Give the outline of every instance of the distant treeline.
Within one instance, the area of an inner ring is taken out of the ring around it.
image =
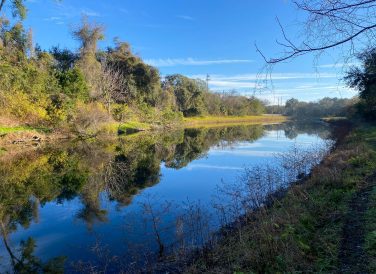
[[[267,106],[267,113],[274,114],[281,114],[289,116],[298,119],[311,119],[325,117],[340,117],[347,116],[352,113],[354,113],[354,105],[358,102],[358,98],[346,99],[332,98],[326,97],[318,101],[312,102],[308,102],[300,101],[294,98],[287,100],[284,106],[280,106],[274,105]]]
[[[97,48],[97,43],[104,38],[103,27],[83,19],[82,24],[72,33],[75,40],[79,41],[80,47],[78,52],[55,47],[47,51],[34,46],[32,30],[25,30],[22,22],[26,15],[26,10],[22,1],[13,1],[11,6],[13,17],[9,20],[3,16],[0,20],[0,105],[1,109],[0,120],[12,121],[19,124],[44,125],[51,127],[68,127],[83,131],[94,131],[97,126],[112,122],[122,122],[132,120],[162,124],[177,122],[184,116],[221,115],[258,115],[263,113],[265,109],[263,103],[255,98],[248,98],[231,93],[227,94],[216,94],[210,92],[205,82],[176,74],[161,78],[158,69],[147,64],[132,52],[128,43],[115,39],[114,44],[103,50]]]
[[[375,121],[376,115],[376,48],[371,47],[356,57],[362,62],[360,66],[352,66],[345,75],[344,80],[349,88],[353,88],[359,92],[359,95],[350,99],[324,98],[316,102],[303,102],[293,98],[287,101],[284,106],[279,106],[273,105],[267,106],[267,113],[288,115],[294,118],[301,119],[336,116],[341,116],[352,117],[356,116],[364,118],[369,121]]]

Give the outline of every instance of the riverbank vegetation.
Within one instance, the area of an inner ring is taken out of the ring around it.
[[[261,203],[245,214],[227,230],[223,230],[219,241],[213,243],[201,252],[185,269],[185,273],[224,273],[229,272],[240,273],[280,273],[303,272],[346,273],[374,273],[376,257],[375,234],[376,221],[374,217],[375,210],[376,172],[376,127],[374,123],[375,103],[376,96],[374,87],[375,79],[376,57],[375,50],[371,49],[360,55],[362,66],[352,68],[345,78],[349,86],[359,89],[359,97],[355,101],[326,98],[315,103],[303,103],[291,98],[282,110],[294,117],[312,117],[339,116],[346,115],[348,119],[326,119],[332,124],[337,143],[331,153],[326,155],[322,162],[313,168],[308,176],[297,176],[298,181],[294,184],[282,195],[270,195],[266,203]],[[246,172],[244,177],[237,186],[252,184],[259,177],[256,169],[251,172]],[[245,201],[254,201],[255,186],[254,187]],[[274,173],[269,170],[266,174],[266,181],[273,179]],[[287,169],[293,170],[296,166],[291,158]],[[227,186],[226,191],[238,199],[238,192],[230,192]],[[303,153],[298,153],[299,157],[303,157]],[[344,111],[350,107],[351,111]],[[299,163],[305,162],[299,159]],[[240,206],[245,204],[241,201]]]
[[[207,126],[205,127],[216,126],[232,125],[245,123],[248,124],[266,124],[281,123],[287,121],[287,119],[285,116],[277,115],[260,115],[258,116],[215,116],[193,117],[188,117],[183,119],[185,126],[188,127]]]
[[[77,199],[81,201],[82,208],[77,208],[74,219],[79,220],[91,230],[95,224],[107,222],[110,217],[109,209],[101,202],[104,193],[115,203],[118,209],[128,206],[136,195],[143,189],[159,183],[161,171],[161,162],[171,169],[180,169],[186,166],[192,161],[204,156],[211,147],[221,141],[225,142],[229,145],[240,140],[256,140],[264,134],[264,128],[260,125],[210,129],[181,129],[166,133],[160,132],[142,133],[135,135],[129,135],[111,140],[94,140],[87,142],[79,140],[50,145],[46,144],[38,149],[27,151],[23,150],[18,153],[12,149],[11,153],[4,154],[0,159],[0,233],[2,240],[8,247],[4,252],[8,252],[10,262],[3,258],[0,263],[2,269],[12,264],[14,272],[25,273],[64,273],[65,257],[59,257],[47,262],[42,260],[35,254],[39,243],[32,238],[26,239],[20,245],[10,236],[21,228],[26,229],[39,222],[41,207],[54,201],[60,204]],[[70,269],[70,265],[66,263],[65,267]]]
[[[267,113],[274,114],[279,114],[288,116],[292,119],[297,120],[316,120],[321,118],[338,117],[346,117],[354,115],[356,112],[356,106],[359,102],[359,98],[355,97],[350,99],[346,99],[332,98],[327,97],[316,101],[310,102],[300,101],[294,98],[287,100],[284,105],[270,105],[266,107]]]
[[[376,108],[375,90],[376,52],[373,48],[361,54],[362,67],[352,68],[345,78],[349,86],[360,91],[359,97],[352,99],[325,98],[317,102],[306,103],[290,98],[284,107],[266,105],[255,97],[248,98],[234,93],[222,94],[211,93],[205,82],[177,74],[161,77],[157,69],[149,65],[132,52],[130,45],[117,39],[105,50],[99,49],[97,43],[104,38],[103,27],[89,22],[84,18],[82,24],[72,34],[80,44],[80,50],[76,52],[56,47],[49,50],[34,47],[31,30],[25,30],[22,24],[26,11],[21,1],[12,1],[13,16],[11,20],[0,18],[0,134],[2,138],[23,134],[38,146],[42,135],[52,132],[60,136],[74,135],[81,137],[77,144],[64,147],[33,151],[19,155],[8,155],[6,149],[0,147],[0,173],[2,180],[0,198],[0,216],[2,240],[8,246],[9,237],[18,227],[27,228],[38,216],[39,205],[52,201],[80,199],[83,205],[77,215],[91,229],[94,223],[107,221],[107,211],[101,207],[100,197],[103,192],[120,207],[128,205],[139,191],[159,182],[161,165],[177,169],[187,166],[189,162],[202,156],[214,145],[230,145],[231,141],[254,140],[263,135],[263,128],[257,125],[250,130],[246,128],[212,129],[212,125],[246,123],[272,123],[285,121],[281,115],[262,115],[266,111],[290,116],[296,119],[348,116],[332,123],[337,142],[335,146],[305,152],[296,148],[280,157],[279,167],[265,165],[246,169],[238,181],[218,189],[226,198],[216,205],[220,218],[220,230],[213,233],[209,224],[210,220],[200,205],[193,205],[169,226],[176,234],[178,245],[168,249],[161,236],[164,228],[159,225],[163,212],[155,216],[151,203],[145,205],[143,215],[151,225],[159,250],[148,264],[164,268],[164,255],[171,255],[172,269],[188,273],[240,273],[347,272],[372,273],[376,271],[376,222],[375,218],[376,190],[376,127],[374,123]],[[14,252],[7,247],[15,271],[45,271],[46,266],[32,254],[36,244],[30,239],[21,243],[21,249]],[[117,142],[93,143],[80,141],[102,134],[125,134],[153,129],[175,128],[182,125],[209,128],[172,131],[167,136],[155,134],[120,137]],[[297,136],[293,125],[286,123],[284,127],[287,138]],[[57,268],[63,271],[64,258],[56,258]],[[146,255],[135,249],[137,258]],[[141,230],[142,226],[131,225],[133,229]],[[300,49],[289,46],[296,53]]]
[[[359,259],[363,255],[357,256],[356,250],[346,250],[350,252],[344,256],[346,239],[343,234],[349,210],[349,202],[354,194],[375,183],[373,175],[376,168],[376,152],[374,144],[376,128],[367,124],[363,124],[338,143],[337,147],[319,166],[315,167],[308,178],[303,183],[291,187],[282,199],[274,199],[270,207],[264,207],[245,216],[237,229],[231,230],[222,240],[196,261],[187,269],[187,273],[220,273],[229,271],[236,272],[249,272],[264,273],[308,271],[315,272],[343,272],[349,255]],[[368,247],[368,258],[374,262],[374,246],[369,248],[373,240],[373,231],[368,230],[367,241],[362,243]],[[361,269],[372,272],[367,264],[363,264]],[[249,177],[247,181],[253,178]]]
[[[17,132],[20,128],[45,127],[60,133],[68,132],[81,136],[95,136],[101,132],[124,132],[124,128],[135,130],[142,130],[149,128],[171,127],[182,124],[183,117],[215,116],[245,116],[263,114],[265,107],[263,102],[254,97],[249,98],[232,93],[224,94],[212,93],[205,82],[180,75],[169,75],[162,79],[157,69],[147,64],[138,56],[133,53],[129,44],[117,39],[104,50],[98,48],[98,42],[104,38],[104,26],[89,22],[87,18],[83,18],[81,25],[72,32],[73,38],[81,45],[78,52],[56,47],[46,50],[34,45],[32,30],[26,30],[22,22],[26,15],[26,10],[22,1],[10,1],[12,5],[2,5],[0,10],[6,7],[11,8],[7,14],[12,14],[9,19],[4,16],[0,19],[0,106],[2,110],[0,116],[0,126],[7,127],[7,131]]]

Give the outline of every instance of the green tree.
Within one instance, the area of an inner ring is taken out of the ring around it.
[[[141,58],[133,54],[129,44],[115,39],[115,48],[109,48],[104,55],[105,61],[107,66],[113,67],[114,70],[121,74],[124,79],[121,92],[123,95],[121,100],[116,100],[119,102],[124,102],[129,104],[136,103],[146,103],[149,105],[158,107],[162,105],[162,92],[159,71],[155,68],[144,63]]]
[[[56,62],[56,66],[55,64],[56,69],[60,70],[61,71],[65,71],[73,68],[74,64],[77,60],[79,56],[75,53],[71,51],[68,49],[61,49],[58,47],[53,47],[50,51],[50,53],[54,58]]]
[[[297,99],[292,98],[288,100],[287,100],[285,104],[285,111],[286,115],[290,116],[294,114],[298,106],[299,102]]]
[[[78,67],[74,67],[65,71],[56,71],[56,75],[63,94],[67,95],[73,99],[79,99],[85,101],[89,100],[89,93],[87,85],[82,72]]]
[[[95,97],[98,96],[97,90],[98,80],[100,77],[101,70],[101,66],[100,62],[96,59],[97,47],[97,42],[104,39],[103,27],[99,25],[93,24],[88,22],[87,18],[83,18],[82,25],[78,29],[73,32],[75,39],[79,41],[81,45],[80,50],[80,56],[76,64],[80,68],[83,73],[88,84],[89,84],[91,97]]]
[[[4,7],[7,2],[9,2],[11,7],[11,10],[13,17],[18,17],[22,20],[26,18],[27,10],[24,4],[24,0],[11,0],[9,1],[5,0],[1,0],[0,5],[0,12],[2,12]]]
[[[356,67],[351,68],[347,75],[345,79],[350,87],[355,88],[360,92],[359,96],[361,100],[359,104],[359,109],[362,114],[366,117],[370,119],[376,119],[376,49],[374,48],[364,52],[359,57],[362,62],[362,68]]]
[[[173,75],[167,76],[163,84],[165,90],[172,89],[175,95],[178,109],[180,111],[186,116],[194,116],[201,115],[205,113],[204,97],[204,93],[206,89],[206,85],[202,81],[198,80],[191,79],[182,75],[177,74]]]

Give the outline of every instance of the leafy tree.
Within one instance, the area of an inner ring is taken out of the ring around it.
[[[352,99],[346,99],[330,98],[326,97],[316,102],[306,102],[300,101],[294,98],[287,100],[284,107],[280,107],[280,113],[293,117],[295,119],[305,119],[303,120],[312,119],[316,119],[322,117],[344,116],[348,115],[351,108],[355,103],[356,100]],[[273,110],[275,108],[269,108],[269,110]]]
[[[27,9],[26,8],[24,4],[24,0],[11,0],[9,1],[5,0],[1,0],[0,5],[0,12],[2,12],[5,5],[8,1],[10,3],[12,15],[13,17],[17,17],[21,19],[22,20],[26,18]]]
[[[50,53],[54,58],[56,62],[56,68],[61,71],[65,71],[73,68],[74,64],[77,60],[78,59],[78,55],[67,49],[61,49],[58,47],[53,47],[50,51]]]
[[[73,32],[75,39],[79,41],[81,45],[80,52],[80,56],[76,64],[80,68],[84,75],[86,80],[90,87],[91,96],[94,97],[98,96],[97,89],[98,81],[101,71],[101,66],[100,62],[96,59],[97,47],[97,42],[104,39],[103,27],[99,25],[89,23],[86,17],[82,19],[82,25],[78,29]]]
[[[206,85],[202,81],[198,80],[191,79],[182,75],[176,74],[174,75],[167,76],[163,84],[164,88],[167,90],[172,89],[175,95],[178,109],[180,111],[186,116],[194,116],[201,115],[205,113],[204,100],[204,93],[206,89]]]
[[[300,102],[296,99],[292,98],[288,100],[287,100],[285,104],[285,106],[286,112],[285,110],[286,115],[291,116],[295,113],[296,110],[299,103]]]
[[[78,67],[76,67],[63,71],[57,71],[56,76],[63,93],[68,96],[74,99],[79,99],[85,101],[89,100],[89,93],[87,85],[82,72]]]
[[[360,92],[359,96],[361,100],[359,104],[359,109],[362,114],[366,117],[370,119],[376,119],[376,49],[372,49],[364,52],[359,57],[362,62],[362,68],[356,67],[351,68],[347,75],[345,79],[350,87],[355,88]]]
[[[133,54],[129,44],[115,39],[115,48],[108,48],[107,52],[104,55],[105,60],[107,65],[114,68],[115,71],[119,72],[124,79],[124,84],[122,88],[123,100],[117,100],[130,104],[135,103],[146,103],[152,106],[157,106],[161,105],[161,96],[162,92],[159,71],[155,68],[146,64],[138,57]]]

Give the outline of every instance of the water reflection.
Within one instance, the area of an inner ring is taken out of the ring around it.
[[[41,258],[34,254],[38,244],[34,239],[28,236],[28,231],[31,226],[39,223],[41,209],[52,201],[58,205],[63,206],[73,201],[80,206],[75,211],[74,219],[84,222],[89,233],[96,224],[102,224],[109,221],[109,209],[103,207],[102,198],[114,203],[118,211],[131,204],[134,197],[143,189],[158,184],[161,179],[161,162],[167,168],[182,169],[194,160],[204,157],[212,146],[228,147],[242,141],[252,142],[262,137],[266,131],[284,132],[283,138],[294,138],[303,132],[328,138],[330,131],[323,125],[310,127],[306,124],[287,124],[268,126],[241,126],[221,128],[186,129],[165,133],[145,133],[127,136],[114,140],[107,140],[88,142],[73,142],[56,145],[50,145],[20,154],[6,154],[0,158],[0,218],[3,243],[0,247],[0,263],[5,267],[15,271],[28,273],[51,269],[61,272],[65,258],[60,256],[51,258],[40,253]],[[12,243],[9,238],[16,232],[20,241]],[[44,222],[43,230],[49,232]]]

